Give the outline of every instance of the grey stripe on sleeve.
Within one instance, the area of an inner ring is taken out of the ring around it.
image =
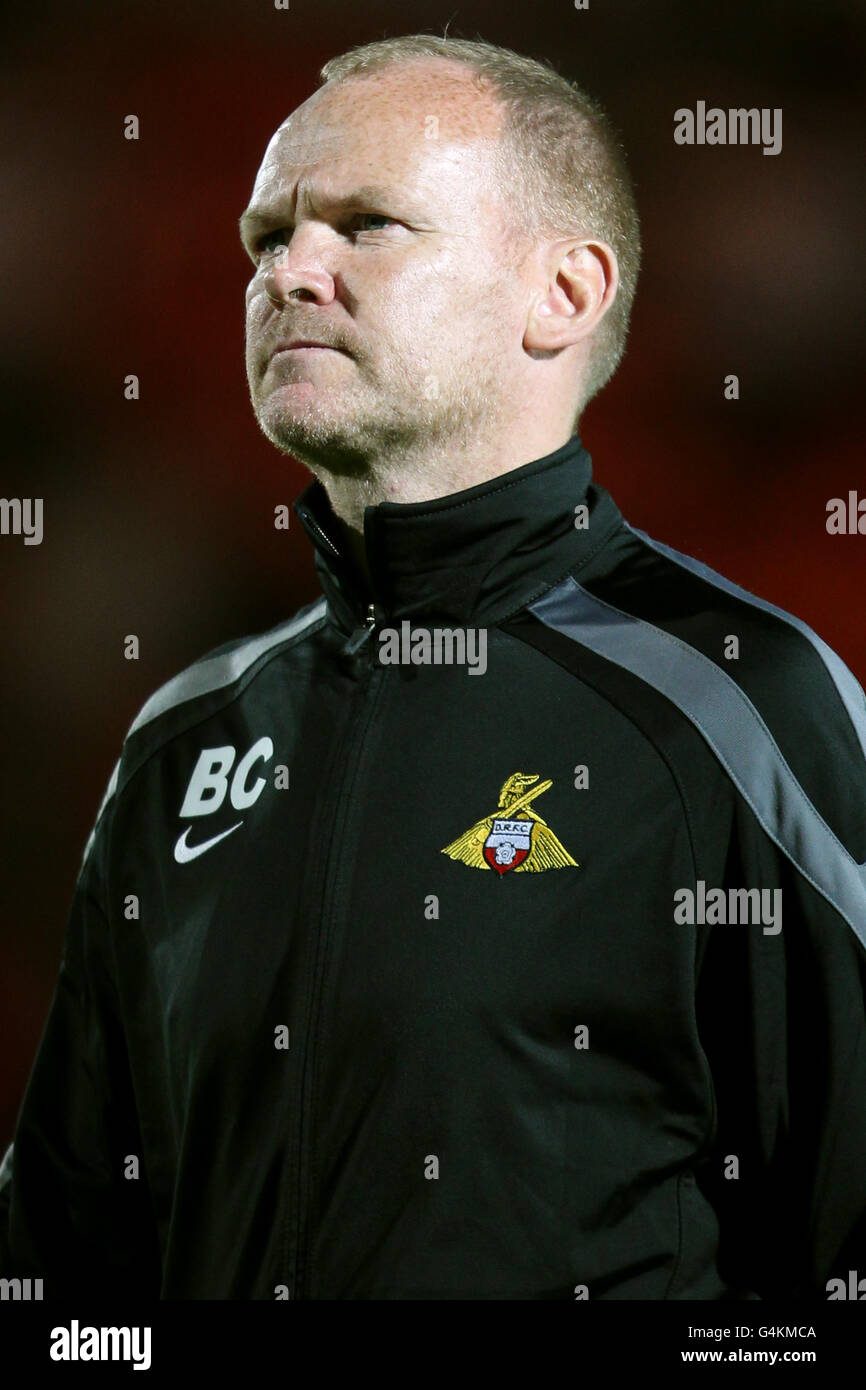
[[[784,610],[742,588],[696,559],[683,554],[652,538],[635,527],[629,526],[629,530],[652,548],[727,593],[781,619],[805,636],[822,658],[835,684],[849,717],[866,762],[866,697],[858,681],[836,652],[830,647],[803,621]]]
[[[12,1163],[13,1149],[14,1145],[10,1143],[0,1163],[0,1192],[12,1183]]]
[[[647,682],[677,706],[702,735],[768,835],[821,895],[841,914],[866,948],[866,865],[858,864],[819,814],[789,766],[760,713],[736,682],[710,659],[680,639],[593,596],[570,577],[529,607],[543,624],[563,634]]]
[[[128,731],[127,738],[146,724],[173,707],[235,682],[253,664],[270,649],[294,637],[324,617],[327,602],[322,598],[311,609],[277,628],[243,643],[232,651],[197,662],[163,685],[144,705]]]
[[[303,632],[324,618],[326,610],[326,601],[323,597],[309,609],[277,628],[242,643],[232,651],[199,661],[177,675],[156,691],[145,704],[129,728],[126,738],[171,708],[233,683],[264,654]],[[79,875],[83,870],[94,844],[98,826],[104,810],[117,789],[121,760],[118,758],[83,853]]]

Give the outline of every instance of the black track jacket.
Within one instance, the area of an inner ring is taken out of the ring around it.
[[[627,525],[578,440],[488,483],[434,501],[367,508],[370,592],[344,554],[326,493],[314,482],[294,506],[314,545],[324,597],[270,633],[231,643],[192,665],[149,699],[130,729],[88,845],[68,922],[56,991],[0,1180],[2,1275],[43,1277],[46,1300],[88,1291],[170,1299],[824,1299],[866,1277],[866,711],[862,690],[838,657],[803,623]]]

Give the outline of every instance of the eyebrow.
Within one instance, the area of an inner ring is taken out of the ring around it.
[[[398,195],[393,189],[375,185],[363,185],[347,193],[336,196],[322,195],[316,197],[315,202],[333,212],[342,212],[364,205],[369,206],[393,202],[396,197],[405,205],[405,195]],[[239,232],[242,243],[251,241],[256,231],[280,223],[284,220],[278,210],[278,205],[257,207],[253,205],[247,208],[239,219]]]

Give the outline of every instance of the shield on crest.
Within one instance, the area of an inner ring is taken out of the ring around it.
[[[535,822],[530,819],[516,819],[494,818],[491,829],[484,843],[482,852],[485,860],[489,866],[501,875],[517,867],[527,858],[531,850],[532,832]]]

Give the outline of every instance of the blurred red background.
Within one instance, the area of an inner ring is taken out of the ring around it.
[[[863,79],[866,15],[858,3],[595,3],[583,12],[564,0],[508,8],[482,0],[455,8],[413,0],[369,0],[364,6],[297,0],[281,11],[268,0],[174,0],[170,6],[46,2],[7,21],[0,55],[6,144],[1,251],[5,304],[0,330],[5,412],[2,496],[44,498],[44,543],[0,536],[3,679],[0,742],[4,862],[0,949],[4,1036],[0,1062],[0,1144],[8,1142],[54,985],[65,918],[84,843],[127,727],[149,693],[208,648],[281,622],[317,592],[310,547],[299,526],[275,532],[272,508],[297,496],[308,476],[261,437],[249,407],[243,364],[243,294],[249,271],[235,229],[271,131],[315,88],[318,67],[330,55],[373,38],[421,30],[484,38],[552,61],[602,102],[622,133],[637,184],[645,251],[627,356],[615,379],[588,409],[581,432],[597,471],[630,521],[808,621],[866,682],[866,628],[861,615],[866,537],[827,535],[826,501],[866,485],[861,434]],[[673,111],[697,103],[783,108],[783,152],[765,157],[759,147],[679,147],[673,141]],[[140,661],[121,659],[125,634],[140,635]],[[125,374],[140,376],[141,400],[123,400]],[[740,400],[724,400],[723,378],[739,375]],[[139,116],[140,140],[123,139],[123,118]]]

